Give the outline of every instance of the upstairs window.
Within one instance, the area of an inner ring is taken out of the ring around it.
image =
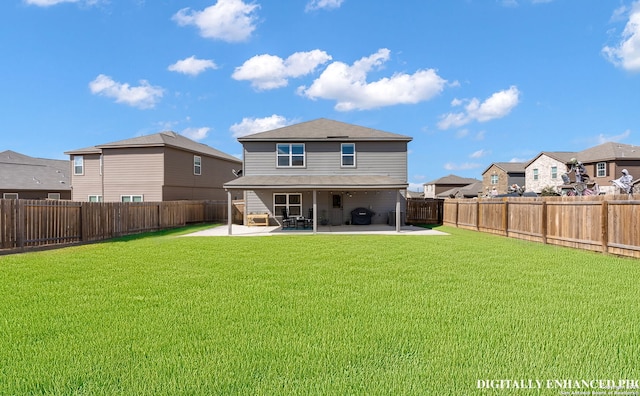
[[[607,176],[606,167],[606,162],[598,162],[596,166],[597,173],[597,177],[605,177]]]
[[[122,195],[121,198],[121,202],[143,202],[143,196],[141,195]]]
[[[277,167],[305,167],[305,148],[304,144],[300,143],[295,143],[291,144],[277,144]]]
[[[533,169],[533,180],[539,180],[539,170],[537,169]]]
[[[356,163],[355,143],[341,143],[341,167],[355,167]]]
[[[553,179],[557,179],[557,166],[552,166],[551,169],[551,178]]]
[[[201,157],[199,156],[195,156],[194,154],[194,160],[193,158],[194,164],[194,175],[201,175]]]
[[[60,193],[48,193],[47,198],[49,200],[60,200]]]
[[[499,180],[499,176],[496,174],[492,174],[491,177],[491,184],[493,185],[497,185]]]
[[[74,157],[74,175],[83,175],[84,173],[84,157],[81,155],[77,155],[75,156]]]

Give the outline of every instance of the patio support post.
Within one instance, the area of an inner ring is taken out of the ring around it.
[[[231,191],[227,189],[227,195],[228,203],[227,207],[228,227],[228,235],[232,235],[232,204]]]
[[[317,232],[317,190],[313,189],[313,217],[312,221],[313,227],[313,233],[316,234]]]
[[[401,199],[401,194],[399,188],[396,193],[396,214],[395,212],[396,217],[395,221],[396,227],[396,232],[400,232],[401,230],[401,223],[400,225],[401,217],[401,203],[400,205]]]

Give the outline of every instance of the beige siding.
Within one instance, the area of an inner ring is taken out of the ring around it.
[[[74,156],[71,156],[71,166],[70,170],[71,174],[71,181],[72,189],[71,200],[82,202],[87,202],[90,195],[102,195],[102,177],[100,173],[100,154],[91,154],[89,155],[83,155],[84,159],[84,175],[74,175],[73,170]]]
[[[129,148],[103,149],[104,198],[105,202],[114,201],[120,201],[122,195],[142,195],[145,201],[162,201],[163,170],[163,147],[147,147],[145,148]]]
[[[226,194],[222,186],[226,182],[235,178],[232,172],[233,169],[239,170],[243,167],[240,161],[236,162],[225,160],[218,158],[170,148],[166,148],[165,155],[165,173],[164,200],[226,200]],[[194,175],[194,155],[201,156],[201,175]]]

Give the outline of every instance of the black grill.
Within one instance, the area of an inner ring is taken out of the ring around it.
[[[372,218],[375,213],[369,209],[360,207],[362,208],[357,208],[351,211],[351,225],[370,225],[372,221]]]

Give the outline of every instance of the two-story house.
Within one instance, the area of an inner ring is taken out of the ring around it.
[[[598,183],[601,193],[612,194],[616,192],[616,187],[615,189],[609,181],[621,177],[621,169],[627,169],[634,178],[634,180],[640,178],[640,146],[631,145],[613,142],[608,142],[584,150],[576,154],[575,158],[583,163],[592,182]]]
[[[190,200],[226,200],[226,195],[222,183],[234,178],[234,171],[241,169],[242,161],[235,157],[203,144],[194,141],[174,132],[162,132],[66,152],[71,161],[71,173],[72,197],[73,201],[106,202],[128,202]]]
[[[305,216],[313,219],[313,228],[315,233],[319,224],[342,225],[351,221],[350,212],[358,208],[366,208],[374,213],[371,222],[380,224],[388,222],[395,225],[398,231],[402,221],[401,214],[405,211],[407,182],[407,145],[411,137],[326,119],[319,119],[246,136],[237,139],[243,146],[243,176],[224,184],[228,192],[228,199],[231,206],[232,192],[243,191],[245,202],[245,225],[247,214],[268,214],[271,224],[280,224],[283,212],[293,216]]]
[[[482,174],[483,189],[485,190],[485,194],[505,194],[509,192],[509,187],[515,184],[521,187],[525,185],[525,163],[519,162],[497,162],[491,164]]]
[[[9,150],[0,152],[0,199],[32,199],[67,200],[71,199],[70,167],[68,161],[51,159],[35,158]]]
[[[573,152],[541,152],[529,162],[525,164],[525,177],[527,190],[540,194],[544,188],[550,188],[554,189],[559,185],[563,183],[562,176],[567,170],[567,165],[571,159],[576,157],[577,153]]]

